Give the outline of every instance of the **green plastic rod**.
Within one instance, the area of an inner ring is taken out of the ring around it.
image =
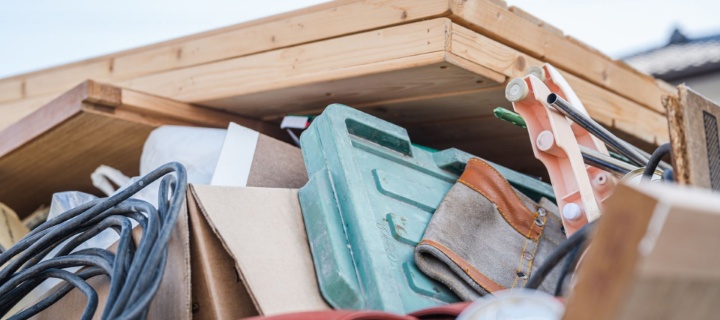
[[[498,107],[493,110],[494,116],[499,119],[506,121],[523,128],[527,128],[526,124],[523,118],[518,114],[502,107]]]

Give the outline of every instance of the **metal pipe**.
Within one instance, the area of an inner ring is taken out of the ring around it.
[[[624,175],[638,168],[632,165],[616,159],[591,149],[584,146],[579,146],[584,160],[585,164],[589,165],[608,171],[612,171]]]
[[[623,155],[633,162],[641,166],[646,166],[648,160],[632,146],[626,142],[620,139],[593,120],[587,116],[579,112],[570,104],[555,93],[551,93],[547,98],[547,102],[564,115],[601,140],[614,150]]]

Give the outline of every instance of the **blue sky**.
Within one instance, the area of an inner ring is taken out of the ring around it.
[[[187,1],[183,0],[134,0],[114,1],[70,0],[1,0],[0,5],[0,78],[105,54],[259,18],[324,2],[320,0],[272,0],[268,1],[226,0]],[[675,25],[691,36],[720,33],[720,20],[716,17],[720,9],[720,1],[616,0],[508,0],[509,4],[518,6],[560,28],[567,33],[615,57],[664,43]]]

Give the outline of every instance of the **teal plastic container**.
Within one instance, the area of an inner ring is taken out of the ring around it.
[[[301,146],[310,181],[298,192],[321,293],[332,307],[344,309],[371,309],[403,314],[430,307],[458,301],[457,297],[443,285],[427,277],[416,268],[413,259],[413,250],[420,240],[435,210],[464,169],[465,163],[473,156],[453,148],[435,153],[412,146],[405,129],[343,105],[333,104],[328,107],[301,136]],[[494,165],[513,184],[527,182],[538,183],[552,193],[550,186],[506,168]]]

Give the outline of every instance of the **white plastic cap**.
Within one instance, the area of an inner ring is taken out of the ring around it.
[[[567,220],[572,221],[578,220],[582,215],[583,213],[581,207],[574,203],[569,203],[564,206],[562,212],[563,217]]]
[[[527,84],[523,79],[519,78],[515,78],[510,81],[506,87],[505,92],[505,96],[508,101],[513,102],[517,102],[522,100],[526,98],[529,92],[529,88]]]
[[[555,142],[553,133],[550,131],[546,130],[544,131],[543,131],[537,136],[536,141],[537,148],[541,150],[542,151],[548,151],[554,146]]]
[[[526,75],[532,75],[536,77],[540,80],[544,82],[545,82],[546,78],[547,78],[546,73],[543,67],[539,66],[532,66],[527,70]]]

